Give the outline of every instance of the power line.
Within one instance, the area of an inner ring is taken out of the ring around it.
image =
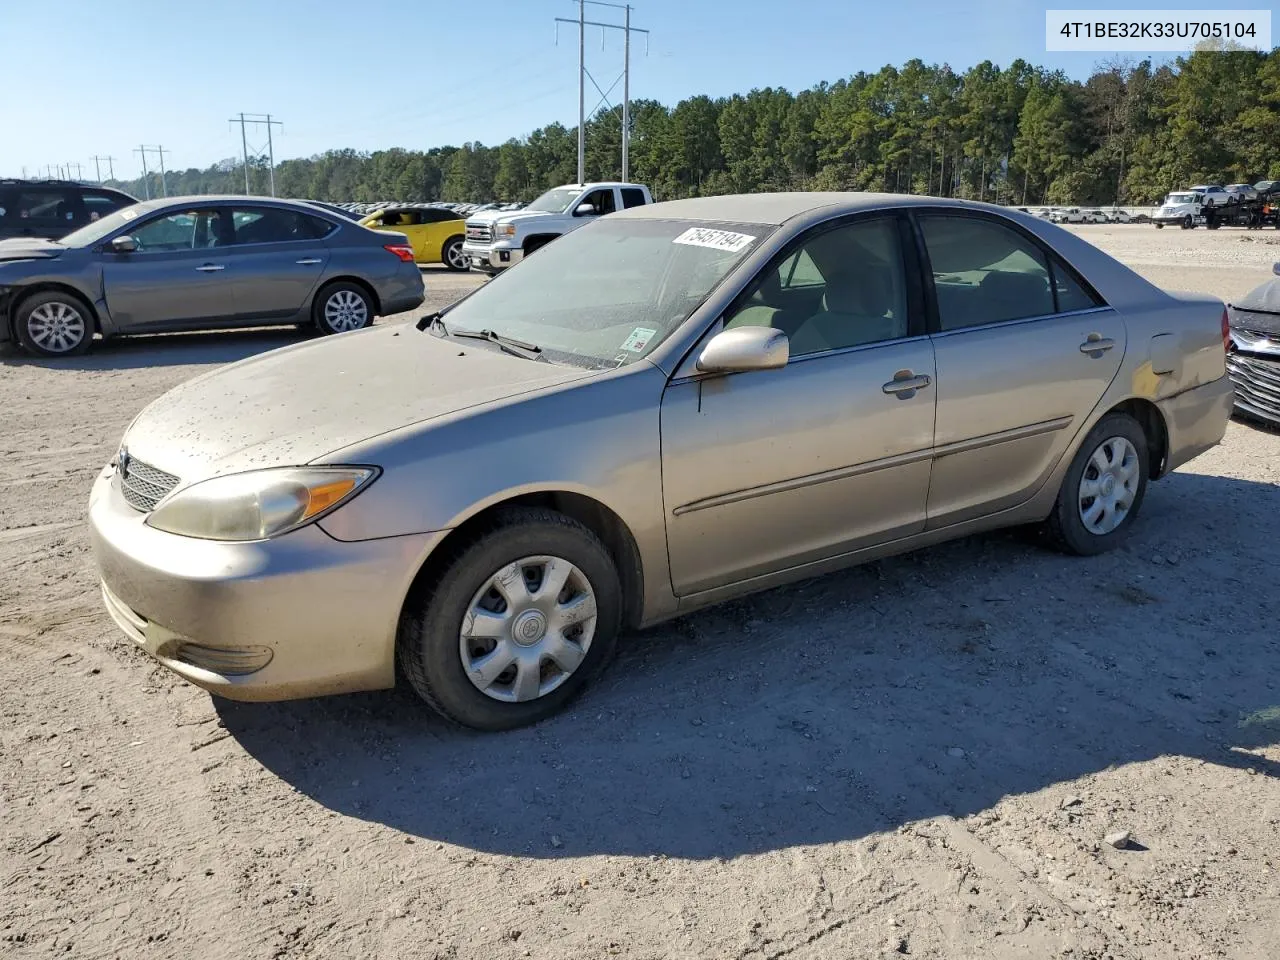
[[[241,128],[243,157],[245,177],[245,194],[252,194],[249,176],[249,154],[246,127],[250,125],[265,125],[267,137],[267,150],[270,196],[275,197],[273,143],[272,126],[283,126],[282,121],[274,120],[270,114],[247,114],[242,112],[235,118],[229,119],[229,123],[239,123]],[[261,158],[260,147],[255,154],[255,160]]]
[[[579,36],[579,85],[578,162],[578,183],[585,182],[585,81],[588,77],[601,97],[600,102],[612,107],[608,100],[609,93],[617,86],[618,79],[611,84],[608,92],[604,91],[587,69],[585,63],[585,27],[589,25],[600,28],[602,45],[606,30],[618,30],[624,34],[624,62],[623,71],[619,78],[624,84],[624,96],[622,116],[622,180],[627,180],[629,169],[630,112],[630,38],[632,33],[643,33],[646,39],[646,54],[648,49],[649,30],[631,26],[631,5],[608,2],[604,0],[578,0],[579,16],[576,21],[558,17],[554,21],[578,26]],[[623,25],[594,21],[586,21],[585,5],[589,3],[594,6],[605,7],[624,11],[624,21]]]

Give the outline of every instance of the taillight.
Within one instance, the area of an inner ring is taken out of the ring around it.
[[[1223,341],[1224,351],[1230,352],[1231,346],[1229,317],[1228,310],[1224,307],[1221,320],[1221,330]]]
[[[414,252],[412,247],[408,245],[391,244],[393,245],[385,245],[384,249],[398,257],[401,261],[410,263],[414,262]]]

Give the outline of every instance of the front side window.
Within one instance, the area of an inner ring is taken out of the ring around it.
[[[644,358],[682,324],[731,271],[774,227],[762,225],[605,218],[571,231],[509,271],[504,272],[442,314],[449,332],[486,330],[539,346],[546,359],[593,368],[621,366]]]
[[[225,245],[224,219],[221,211],[216,209],[176,212],[150,220],[130,232],[137,244],[137,253],[174,252],[197,249],[203,249]]]
[[[945,332],[984,324],[1050,315],[1055,312],[1054,296],[1047,262],[1039,248],[1017,232],[994,221],[972,217],[945,215],[923,215],[919,220],[932,271],[936,294],[940,329]]]
[[[613,190],[609,188],[595,190],[584,196],[577,209],[587,206],[592,209],[582,215],[602,215],[614,212],[616,208]]]
[[[118,195],[101,192],[90,191],[83,194],[82,199],[87,221],[94,222],[125,206],[130,205],[131,202]]]
[[[908,334],[906,284],[897,221],[884,218],[850,224],[819,233],[777,264],[767,267],[738,309],[726,320],[726,328],[745,326],[771,326],[786,332],[792,357],[898,339]]]

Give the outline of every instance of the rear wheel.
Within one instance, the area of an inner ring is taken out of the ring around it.
[[[458,236],[449,239],[444,245],[442,253],[442,261],[448,269],[456,271],[467,271],[470,265],[469,258],[463,250],[463,238]]]
[[[396,651],[401,669],[418,695],[449,720],[481,730],[504,730],[535,723],[563,709],[602,670],[612,655],[621,625],[621,589],[617,571],[606,549],[587,527],[561,514],[543,509],[517,508],[501,511],[490,526],[460,547],[428,587],[406,604]]]
[[[58,290],[35,293],[19,303],[15,316],[15,332],[20,343],[30,352],[47,357],[69,356],[83,354],[91,345],[93,333],[92,312],[82,299],[68,292]]]
[[[360,285],[347,281],[339,281],[323,288],[316,297],[313,308],[313,322],[323,334],[335,334],[361,329],[370,325],[373,321],[375,310],[371,296]]]
[[[1044,525],[1049,537],[1061,550],[1078,555],[1093,555],[1113,549],[1126,538],[1143,502],[1148,481],[1149,459],[1147,440],[1141,425],[1125,413],[1112,413],[1104,417],[1088,434],[1067,471],[1053,511]]]

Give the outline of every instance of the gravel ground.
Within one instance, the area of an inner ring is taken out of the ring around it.
[[[214,701],[134,651],[102,613],[82,520],[89,484],[138,408],[200,370],[297,339],[279,332],[159,337],[110,345],[80,360],[41,364],[13,354],[0,361],[0,666],[0,956],[32,957],[704,958],[759,960],[881,956],[1023,958],[1274,958],[1280,937],[1280,688],[1275,545],[1280,538],[1280,434],[1233,422],[1222,445],[1152,488],[1129,546],[1099,559],[1068,559],[1007,534],[969,539],[752,597],[631,637],[601,683],[568,714],[530,730],[490,737],[448,730],[404,691],[262,706]],[[1232,297],[1262,281],[1280,252],[1280,235],[1128,227],[1077,229],[1157,282]],[[431,307],[450,301],[478,281],[430,271]],[[1103,839],[1122,830],[1133,838],[1123,850]]]

